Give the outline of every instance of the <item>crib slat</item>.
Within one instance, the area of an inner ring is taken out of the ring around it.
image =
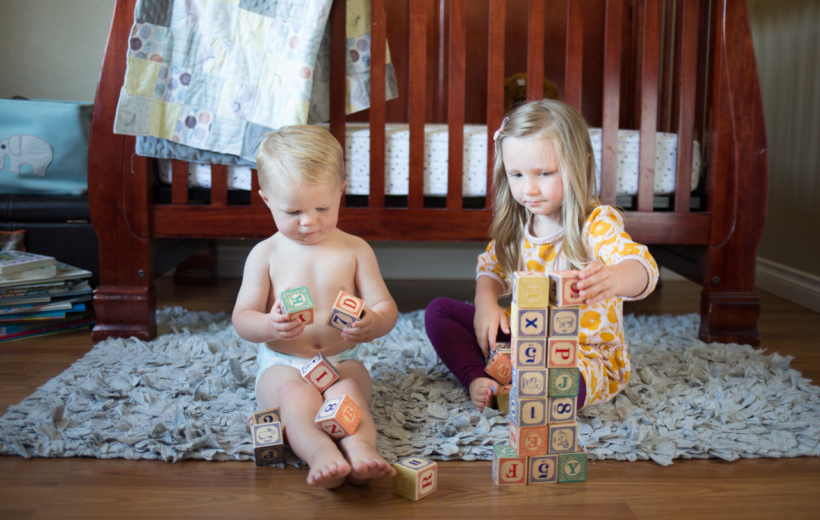
[[[211,206],[227,206],[227,165],[211,164]]]
[[[257,207],[265,205],[259,193],[260,187],[257,169],[251,169],[251,191],[250,196],[251,206]]]
[[[654,0],[644,0],[642,5],[643,11],[643,41],[641,61],[640,118],[640,134],[639,175],[637,205],[637,210],[649,212],[653,211],[655,164],[655,144],[657,123],[659,50],[660,38],[660,11],[658,2]]]
[[[385,67],[386,53],[385,49],[386,41],[386,18],[384,4],[384,0],[371,0],[371,54],[370,111],[370,173],[369,208],[384,208],[385,194],[385,121],[386,113],[385,100],[386,82]]]
[[[490,0],[489,11],[488,75],[487,112],[487,174],[485,207],[489,209],[493,204],[493,170],[495,150],[494,135],[503,118],[504,108],[504,63],[505,41],[506,11],[506,0]]]
[[[180,160],[172,160],[172,204],[179,205],[188,205],[188,163]]]
[[[660,59],[660,78],[661,92],[659,101],[658,130],[662,132],[674,132],[671,125],[672,113],[671,98],[674,87],[673,80],[673,73],[677,66],[675,54],[675,17],[673,11],[676,0],[664,0],[661,8],[662,32],[661,38],[662,42],[662,55]]]
[[[463,154],[465,110],[466,39],[466,0],[451,0],[450,9],[450,25],[448,87],[448,176],[447,203],[447,209],[461,209],[463,204]]]
[[[700,0],[678,0],[678,21],[676,53],[676,62],[678,66],[678,87],[677,118],[677,129],[678,139],[675,198],[674,211],[679,212],[689,212],[691,199],[692,156],[695,119],[694,109],[697,85],[697,62],[698,18],[700,10]]]
[[[427,62],[427,1],[416,1],[410,3],[410,35],[408,101],[409,143],[409,184],[408,207],[413,208],[423,208],[424,170],[424,127],[426,110]]]
[[[567,0],[567,24],[566,47],[565,72],[564,98],[566,102],[580,112],[582,100],[582,76],[583,54],[583,24],[582,5],[579,0]]]
[[[345,150],[345,108],[346,94],[345,63],[347,50],[346,45],[346,2],[333,2],[331,7],[330,18],[330,82],[332,86],[330,90],[330,131]]]
[[[600,190],[602,203],[611,205],[615,203],[616,197],[617,175],[618,134],[620,111],[621,61],[623,10],[623,0],[607,0],[605,15],[605,33],[603,69],[603,95],[601,173],[601,185]]]
[[[539,100],[543,98],[544,60],[545,18],[545,0],[529,0],[529,15],[527,53],[527,100]]]

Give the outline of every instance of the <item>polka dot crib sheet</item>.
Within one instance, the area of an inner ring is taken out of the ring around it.
[[[385,195],[407,195],[409,190],[409,126],[405,124],[387,124],[385,130]],[[350,123],[346,126],[345,155],[347,185],[346,194],[365,195],[369,194],[370,140],[369,124]],[[445,196],[447,191],[448,165],[448,132],[446,124],[427,124],[425,129],[424,174],[424,194],[428,196]],[[469,197],[486,195],[487,147],[486,125],[464,125],[463,195]],[[618,164],[616,192],[620,195],[636,195],[638,187],[639,132],[634,130],[618,130]],[[677,151],[677,134],[658,132],[656,136],[655,183],[654,192],[659,195],[675,193]],[[228,189],[251,190],[251,168],[246,166],[228,166]],[[210,164],[189,163],[188,176],[189,186],[211,188]],[[699,183],[701,160],[699,142],[693,142],[691,189],[695,189]],[[601,146],[601,128],[590,128],[590,135],[600,184]],[[159,175],[162,182],[171,183],[171,160],[159,160]]]

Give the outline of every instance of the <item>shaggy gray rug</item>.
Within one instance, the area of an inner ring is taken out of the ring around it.
[[[159,337],[150,342],[111,339],[97,345],[84,357],[0,418],[0,453],[28,457],[81,457],[175,460],[185,459],[250,460],[253,452],[246,417],[253,412],[256,346],[237,337],[228,315],[190,312],[175,307],[158,311]],[[704,344],[697,339],[698,315],[625,318],[634,371],[627,389],[612,402],[581,411],[580,440],[592,459],[651,460],[666,465],[676,458],[788,457],[820,454],[820,391],[789,366],[790,359],[740,345]],[[422,311],[401,315],[397,326],[388,336],[362,346],[364,361],[373,378],[374,396],[371,407],[379,433],[378,448],[388,461],[413,454],[440,460],[475,460],[491,458],[491,445],[507,443],[507,420],[496,411],[474,412],[465,392],[438,359],[424,333]],[[299,460],[290,452],[287,462],[298,465]]]

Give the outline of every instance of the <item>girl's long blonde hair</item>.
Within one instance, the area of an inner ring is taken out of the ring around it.
[[[545,99],[517,106],[508,115],[508,120],[498,134],[494,166],[494,217],[491,229],[495,245],[496,260],[506,279],[511,281],[513,272],[521,269],[521,242],[530,219],[527,210],[512,197],[503,158],[503,142],[506,137],[550,139],[554,147],[557,165],[564,185],[564,194],[561,210],[561,215],[564,232],[562,251],[571,269],[582,269],[589,261],[589,253],[582,233],[585,222],[591,213],[600,203],[597,193],[594,158],[587,124],[583,117],[572,107],[559,101]]]

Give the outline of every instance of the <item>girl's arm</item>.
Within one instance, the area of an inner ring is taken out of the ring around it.
[[[509,325],[504,309],[498,304],[498,300],[503,293],[504,289],[499,282],[490,276],[479,276],[476,285],[474,326],[479,345],[486,358],[490,347],[495,347],[497,331],[500,326],[505,333],[509,334]]]
[[[585,305],[591,305],[613,297],[625,297],[629,298],[637,296],[644,292],[650,280],[646,268],[637,260],[626,259],[613,265],[609,266],[598,260],[591,262],[581,271],[579,276],[581,280],[577,286],[580,291],[580,295],[585,298]]]

